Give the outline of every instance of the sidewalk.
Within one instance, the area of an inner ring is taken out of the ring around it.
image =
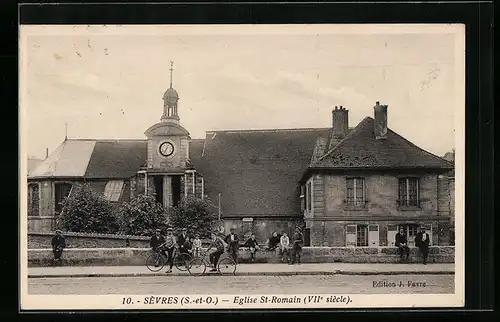
[[[235,275],[240,276],[279,275],[285,276],[296,275],[425,275],[454,274],[454,264],[379,264],[373,263],[361,264],[339,263],[325,263],[321,264],[301,264],[297,265],[277,264],[238,264]],[[94,266],[90,267],[28,267],[28,278],[81,277],[127,277],[150,276],[167,276],[166,267],[160,272],[151,272],[144,266]],[[172,272],[167,275],[182,276],[189,276],[188,271],[179,271],[174,267]],[[214,274],[208,272],[208,267],[206,274]]]

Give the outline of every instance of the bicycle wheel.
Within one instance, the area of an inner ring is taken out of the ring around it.
[[[221,274],[226,275],[234,275],[236,270],[236,265],[235,261],[231,258],[230,257],[226,257],[226,258],[221,259],[218,264],[218,270]]]
[[[186,253],[180,253],[176,255],[174,260],[174,264],[178,270],[182,271],[186,271],[189,268],[190,262],[192,258],[190,254]]]
[[[161,254],[156,252],[152,254],[146,259],[146,265],[149,270],[153,272],[157,272],[161,270],[164,266],[166,262],[166,258]]]
[[[203,275],[206,271],[206,264],[205,260],[201,257],[197,257],[192,259],[191,259],[187,268],[188,272],[192,275],[197,276]]]

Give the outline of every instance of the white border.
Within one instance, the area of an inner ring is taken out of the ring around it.
[[[220,309],[227,308],[243,309],[254,308],[360,308],[423,307],[462,307],[464,303],[464,250],[465,246],[464,235],[464,210],[465,138],[465,26],[457,24],[441,24],[419,25],[415,24],[347,25],[205,25],[201,27],[196,25],[174,26],[118,26],[50,26],[20,26],[20,75],[19,92],[20,96],[19,121],[20,166],[19,175],[21,191],[20,207],[21,211],[20,222],[20,276],[20,304],[22,310],[37,309],[71,310],[90,309],[172,309],[217,308],[212,305],[177,306],[139,305],[130,306],[121,304],[122,298],[130,295],[113,295],[93,296],[53,295],[27,295],[27,205],[25,196],[27,192],[27,170],[26,137],[21,134],[25,132],[26,117],[24,108],[27,88],[25,78],[27,65],[26,48],[27,36],[55,34],[74,35],[83,33],[96,35],[147,35],[170,34],[181,35],[222,34],[241,35],[270,34],[291,35],[316,33],[329,34],[365,34],[442,33],[456,34],[455,61],[456,106],[455,115],[456,140],[455,197],[455,294],[430,295],[410,294],[344,295],[350,297],[352,302],[349,306],[344,303],[328,306],[324,303],[315,305],[311,304],[266,305],[258,304],[241,306],[234,304],[221,303],[216,307]],[[148,295],[132,295],[139,300]],[[219,297],[223,299],[221,295],[214,294],[205,296]],[[261,296],[248,293],[249,296]],[[228,294],[227,298],[234,297]]]

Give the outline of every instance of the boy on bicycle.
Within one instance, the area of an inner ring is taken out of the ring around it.
[[[217,270],[217,265],[220,257],[224,252],[225,249],[227,245],[223,239],[221,237],[217,236],[217,233],[213,232],[212,232],[211,236],[212,240],[211,244],[207,250],[207,252],[211,250],[209,249],[215,248],[216,250],[210,254],[209,259],[210,257],[210,262],[213,266],[213,267],[210,272],[216,272]]]
[[[165,250],[166,249],[162,248],[162,247],[165,242],[165,238],[163,237],[161,233],[161,229],[156,229],[155,234],[151,237],[150,242],[150,247],[151,247],[153,251],[159,252],[165,256],[167,259],[168,257]],[[157,268],[158,264],[158,263],[154,264]]]

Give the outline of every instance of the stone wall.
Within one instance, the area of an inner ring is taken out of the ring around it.
[[[301,219],[285,218],[281,219],[271,218],[252,218],[252,221],[243,221],[243,218],[234,218],[232,219],[224,218],[224,228],[225,232],[229,232],[231,228],[235,228],[235,232],[239,237],[242,242],[243,242],[249,237],[252,231],[256,235],[256,239],[260,244],[264,244],[272,234],[274,232],[282,233],[286,232],[290,237],[297,225],[303,226]]]
[[[64,232],[63,234],[66,239],[67,248],[122,248],[127,247],[142,248],[149,247],[149,237],[145,236],[132,236],[122,235],[100,234],[80,233]],[[54,235],[54,232],[30,232],[28,235],[28,249],[51,248],[51,241]],[[129,243],[127,246],[127,238]]]
[[[151,254],[150,250],[143,248],[89,248],[75,249],[67,248],[62,255],[63,265],[72,266],[140,266],[145,265],[146,258]],[[323,247],[304,247],[302,257],[301,263],[331,263],[335,262],[352,263],[396,263],[399,259],[396,248],[392,247],[366,248],[359,248],[339,247],[335,248]],[[28,252],[28,266],[33,267],[51,265],[53,256],[51,249],[30,249]],[[454,263],[454,247],[431,247],[428,259],[429,263]],[[261,263],[279,263],[277,252],[264,250],[257,252],[256,262]],[[422,262],[418,249],[412,247],[411,252],[410,262]],[[248,250],[241,248],[239,254],[239,263],[248,262],[249,256]]]

